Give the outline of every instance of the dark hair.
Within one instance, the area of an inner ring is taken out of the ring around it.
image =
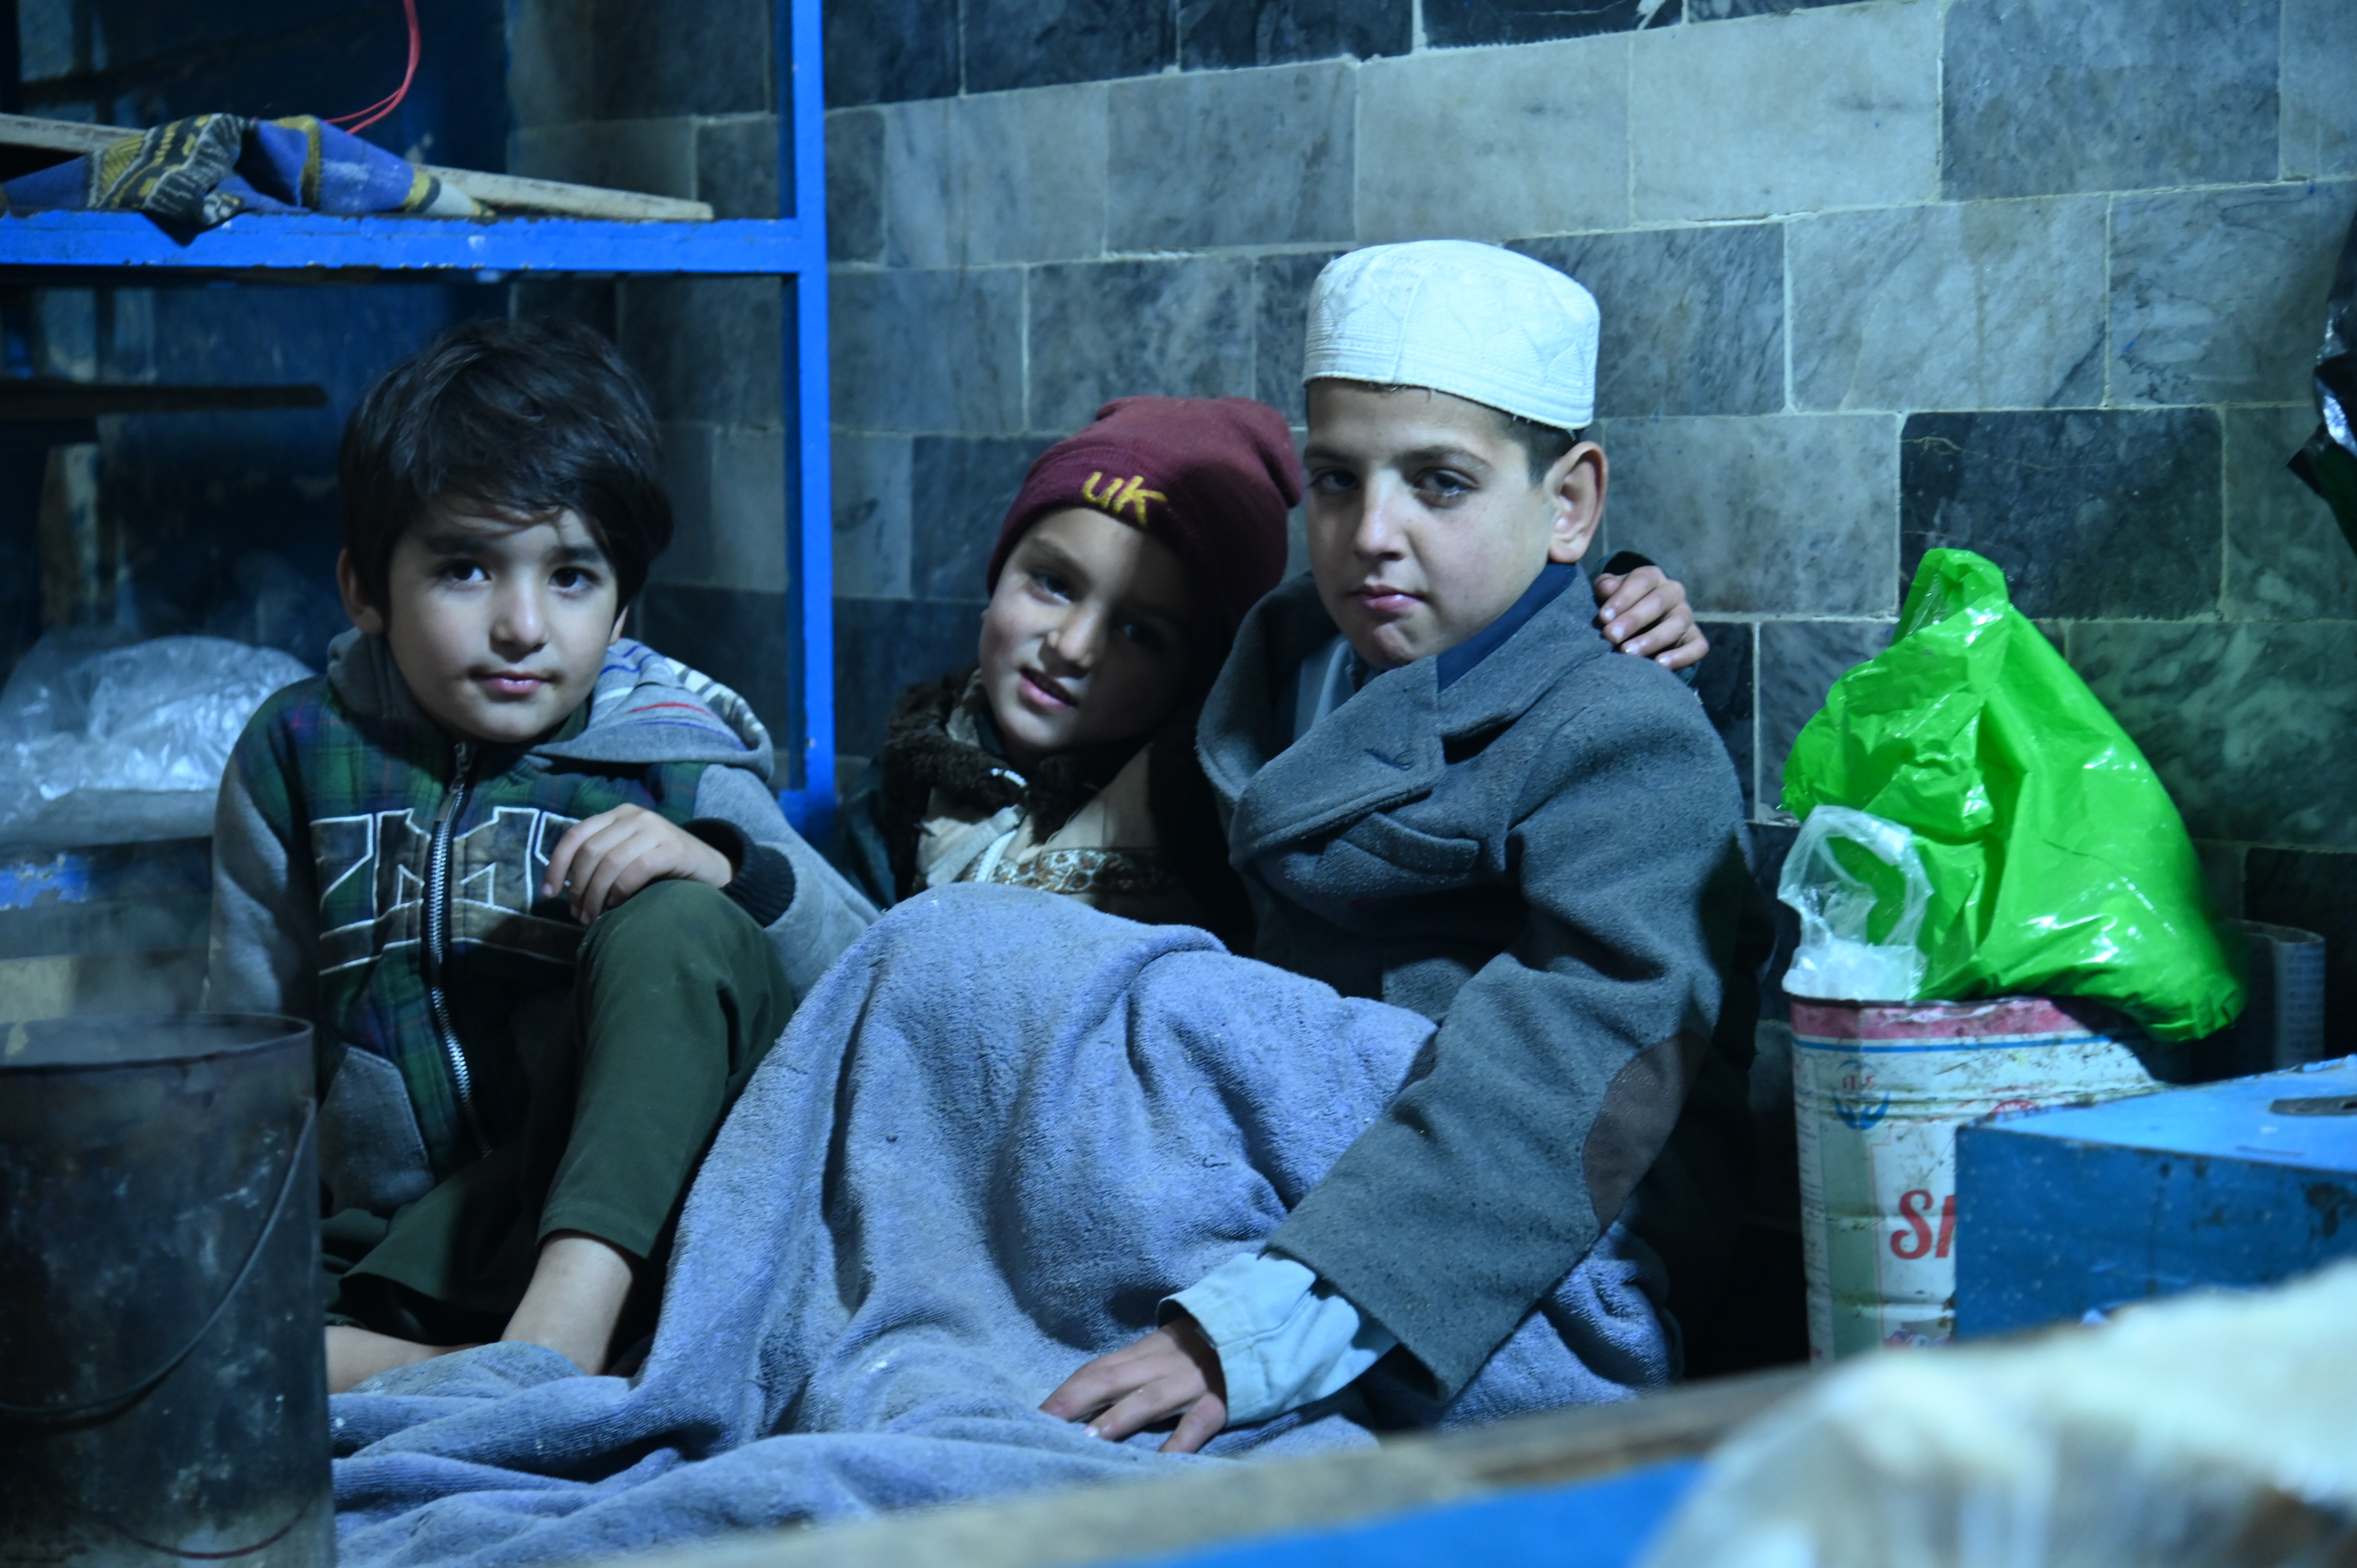
[[[1543,482],[1553,467],[1581,440],[1581,433],[1532,421],[1494,408],[1503,434],[1520,446],[1525,455],[1529,482],[1534,486]]]
[[[347,423],[338,459],[343,541],[371,604],[386,608],[390,562],[398,538],[436,503],[449,498],[519,518],[539,518],[570,509],[582,518],[616,573],[622,606],[632,600],[673,532],[673,510],[659,476],[660,442],[642,386],[609,342],[587,328],[565,320],[493,320],[468,322],[446,330],[371,385]]]

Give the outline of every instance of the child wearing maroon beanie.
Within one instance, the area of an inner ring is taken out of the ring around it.
[[[845,810],[843,862],[881,905],[953,881],[996,881],[1082,897],[1107,911],[1155,923],[1185,922],[1239,937],[1248,917],[1192,747],[1193,717],[1246,610],[1283,577],[1287,512],[1301,496],[1300,467],[1283,415],[1253,400],[1130,397],[1104,405],[1092,424],[1039,456],[1007,513],[990,563],[978,663],[909,688],[897,703],[883,748]]]
[[[1136,396],[1104,404],[1090,425],[1041,455],[1007,512],[990,564],[978,664],[911,687],[897,701],[882,749],[845,807],[835,859],[880,906],[955,881],[998,882],[1084,898],[1102,910],[1146,922],[1201,925],[1239,949],[1248,945],[1250,909],[1194,751],[1194,718],[1249,608],[1280,584],[1287,552],[1286,520],[1304,483],[1290,432],[1278,411],[1253,400]],[[1635,651],[1676,648],[1681,664],[1701,655],[1680,585],[1652,572],[1629,583],[1617,641]]]

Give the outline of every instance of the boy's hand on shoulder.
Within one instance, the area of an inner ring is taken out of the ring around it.
[[[1122,1348],[1096,1358],[1078,1369],[1042,1403],[1042,1412],[1067,1421],[1088,1419],[1090,1434],[1118,1443],[1138,1431],[1176,1414],[1180,1419],[1160,1453],[1194,1453],[1226,1426],[1225,1381],[1217,1352],[1190,1318],[1183,1316]]]
[[[651,810],[626,804],[584,820],[566,832],[551,854],[540,897],[552,899],[570,886],[569,907],[575,918],[586,925],[658,879],[693,879],[718,888],[732,881],[736,870],[726,854]]]
[[[1620,652],[1651,657],[1669,670],[1676,671],[1699,662],[1709,651],[1709,642],[1695,622],[1683,584],[1666,576],[1658,566],[1647,564],[1623,575],[1606,574],[1596,576],[1594,585],[1599,607],[1594,622]]]

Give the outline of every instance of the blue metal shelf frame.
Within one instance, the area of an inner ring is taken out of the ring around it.
[[[515,219],[482,223],[296,215],[238,217],[184,243],[137,214],[52,212],[0,216],[0,282],[38,274],[72,274],[72,281],[134,286],[234,275],[269,283],[383,281],[490,274],[772,275],[790,280],[793,306],[785,321],[786,410],[790,598],[795,613],[789,640],[790,735],[780,738],[788,774],[780,800],[805,837],[823,839],[833,819],[835,788],[823,113],[820,0],[773,0],[773,31],[779,98],[780,218],[688,223]]]
[[[124,270],[145,274],[261,274],[271,282],[350,281],[353,274],[801,274],[814,248],[803,223],[796,220],[720,220],[708,222],[634,222],[515,218],[488,222],[264,214],[242,215],[182,243],[137,213],[48,211],[0,217],[0,266]],[[136,286],[167,279],[151,275],[122,280]]]

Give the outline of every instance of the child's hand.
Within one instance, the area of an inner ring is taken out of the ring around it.
[[[733,878],[736,869],[726,854],[653,811],[635,805],[623,805],[579,822],[564,835],[551,854],[540,897],[553,899],[570,884],[570,909],[575,918],[586,925],[657,879],[694,879],[715,887],[725,887]]]
[[[1666,576],[1658,566],[1646,564],[1624,575],[1604,574],[1596,577],[1594,585],[1599,606],[1595,623],[1621,652],[1650,657],[1673,671],[1699,662],[1709,651],[1709,642],[1695,623],[1682,583]]]
[[[1180,1419],[1160,1453],[1194,1453],[1226,1425],[1224,1380],[1218,1355],[1190,1318],[1182,1316],[1128,1346],[1095,1359],[1078,1369],[1042,1403],[1042,1412],[1068,1421],[1090,1418],[1089,1433],[1110,1442],[1120,1442],[1139,1430],[1177,1413]]]

